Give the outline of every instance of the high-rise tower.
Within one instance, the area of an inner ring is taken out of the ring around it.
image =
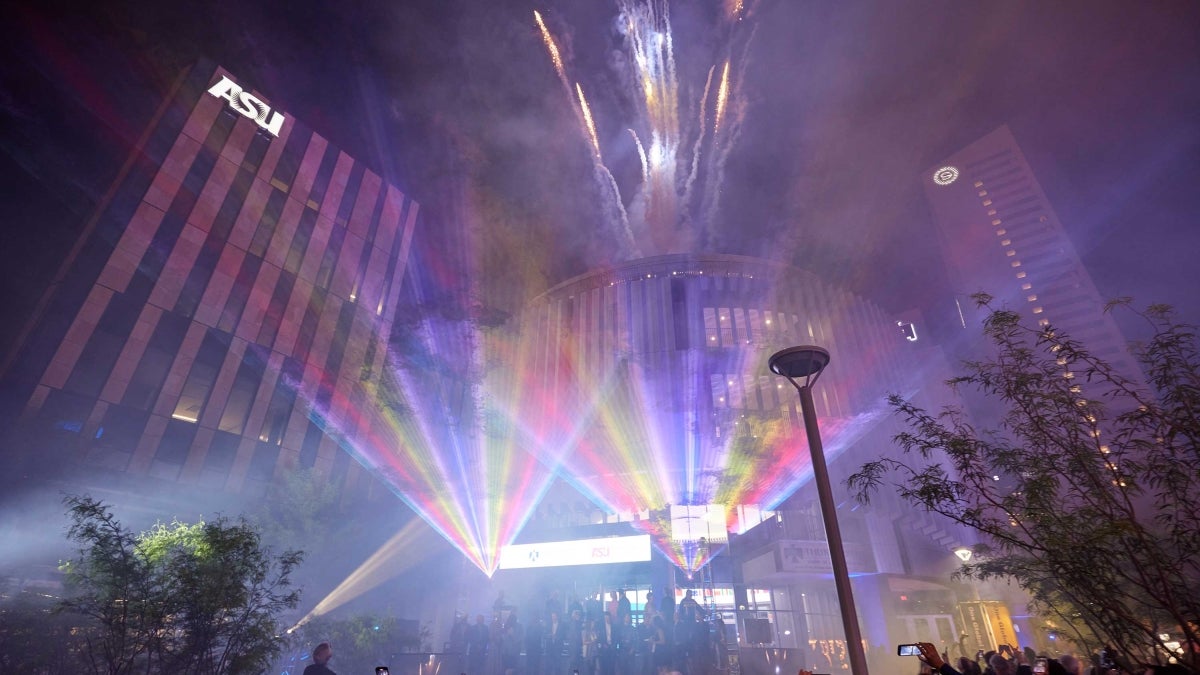
[[[1125,341],[1113,319],[1102,311],[1104,303],[1008,126],[1003,126],[935,165],[923,173],[922,180],[933,213],[964,327],[978,317],[968,296],[982,290],[995,298],[996,304],[1017,311],[1037,325],[1054,325],[1130,376],[1139,377],[1137,367],[1127,351]]]

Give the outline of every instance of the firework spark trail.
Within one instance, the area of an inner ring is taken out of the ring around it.
[[[595,177],[599,193],[606,208],[605,216],[625,245],[625,255],[635,258],[642,255],[630,226],[628,217],[618,185],[609,168],[603,163],[598,136],[588,103],[580,85],[576,84],[577,104],[572,106],[580,123],[581,131],[591,144]],[[535,18],[558,76],[568,94],[571,95],[572,89],[566,76],[565,65],[552,35],[542,19],[540,13],[534,11]]]
[[[560,80],[566,89],[570,91],[570,85],[566,76],[564,63],[559,50],[552,36],[541,15],[538,11],[534,10],[534,16],[542,35],[544,43],[551,57],[552,62]]]
[[[723,184],[726,161],[740,134],[741,126],[745,119],[745,98],[738,95],[738,84],[745,81],[745,73],[749,60],[749,50],[757,30],[756,25],[751,30],[743,49],[737,76],[729,86],[730,90],[726,97],[728,110],[723,114],[727,118],[726,131],[720,138],[712,154],[709,183],[715,187]],[[708,241],[712,225],[716,218],[720,201],[720,189],[711,189],[706,192],[702,211],[703,241]],[[729,70],[728,60],[725,68]]]
[[[717,100],[716,115],[714,125],[714,134],[719,133],[722,121],[728,101],[729,87],[730,62],[727,60],[724,65],[722,76],[717,95]]]
[[[595,153],[595,157],[598,162],[603,162],[598,139],[589,105],[580,84],[576,82],[576,87],[580,109],[582,113],[586,129]]]

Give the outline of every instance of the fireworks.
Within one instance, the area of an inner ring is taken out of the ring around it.
[[[617,75],[625,81],[631,98],[636,102],[636,114],[628,130],[642,165],[641,181],[630,201],[621,195],[604,160],[591,107],[576,83],[573,107],[580,122],[580,134],[591,145],[603,202],[601,207],[612,229],[626,246],[626,257],[632,259],[640,255],[688,251],[706,239],[708,228],[717,211],[724,161],[737,137],[742,119],[731,59],[724,59],[714,101],[710,101],[712,69],[701,96],[693,100],[682,97],[668,3],[661,0],[634,1],[624,0],[618,5],[630,69]],[[567,85],[567,67],[541,15],[535,11],[535,19],[559,79]],[[726,9],[731,27],[724,51],[744,53],[744,41],[733,27],[747,15],[747,9],[739,1]],[[698,120],[693,128],[681,123],[682,119]],[[705,112],[710,108],[715,112],[711,121]]]

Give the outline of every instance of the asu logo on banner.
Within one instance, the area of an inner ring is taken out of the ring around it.
[[[222,76],[221,80],[207,91],[212,96],[225,99],[229,102],[229,107],[240,114],[255,121],[258,126],[277,138],[286,118],[279,112],[272,112],[271,108],[256,97],[244,90],[227,76]]]

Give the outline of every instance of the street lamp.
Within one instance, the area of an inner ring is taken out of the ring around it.
[[[801,408],[819,500],[842,618],[852,675],[869,675],[859,627],[840,530],[812,396],[811,387],[831,360],[828,350],[814,346],[799,346],[781,350],[769,358],[768,366],[773,373],[786,377],[799,392]]]

